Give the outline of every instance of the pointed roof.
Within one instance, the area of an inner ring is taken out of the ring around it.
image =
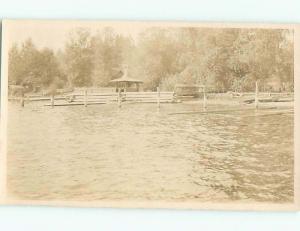
[[[138,83],[142,83],[144,82],[138,79],[130,78],[128,76],[128,72],[126,67],[124,70],[124,75],[123,73],[122,77],[115,79],[111,80],[110,82],[114,83],[119,82],[123,82]]]
[[[139,83],[143,83],[143,81],[136,79],[126,77],[128,78],[125,78],[122,77],[120,78],[109,81],[112,82],[124,82]]]

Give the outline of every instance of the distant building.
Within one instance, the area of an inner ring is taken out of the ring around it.
[[[282,83],[279,77],[278,79],[278,76],[273,76],[266,80],[265,90],[279,92],[285,89],[282,88]]]
[[[198,97],[202,94],[204,87],[203,85],[191,84],[177,84],[175,87],[175,92],[177,95],[178,96],[185,96],[194,97]]]

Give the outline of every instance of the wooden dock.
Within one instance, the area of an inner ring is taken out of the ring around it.
[[[9,97],[9,100],[18,101],[23,108],[28,103],[37,101],[46,102],[45,106],[77,106],[84,105],[84,106],[100,104],[116,104],[119,108],[125,103],[155,103],[159,109],[161,103],[175,103],[180,102],[175,92],[169,91],[160,91],[159,86],[156,91],[148,92],[126,92],[126,90],[115,92],[117,91],[104,91],[97,89],[84,88],[76,89],[72,92],[67,92],[55,95],[30,94],[18,97]],[[286,102],[293,101],[295,95],[291,92],[283,93],[274,93],[260,92],[256,92],[236,93],[232,94],[230,98],[240,98],[238,99],[234,99],[242,104],[255,104],[255,108],[258,108],[258,103],[277,102]],[[203,93],[202,106],[204,109],[215,99],[224,98],[228,99],[228,93],[215,94]]]
[[[45,104],[45,106],[77,106],[82,105],[86,106],[90,105],[116,103],[120,107],[123,102],[138,103],[156,103],[159,107],[161,103],[173,103],[177,102],[175,93],[173,92],[159,91],[159,87],[157,92],[119,92],[99,92],[92,90],[91,92],[87,89],[83,90],[79,90],[66,94],[46,96],[42,95],[27,95],[23,97],[10,97],[9,100],[20,101],[22,106],[27,103],[35,101],[45,101],[50,102]]]

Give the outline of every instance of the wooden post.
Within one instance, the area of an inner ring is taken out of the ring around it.
[[[258,81],[256,81],[255,85],[256,83],[255,92],[255,107],[257,110],[258,106],[258,102],[259,104],[258,97],[258,92],[259,94],[258,90],[259,92],[258,87]]]
[[[20,101],[21,107],[24,107],[25,104],[24,95],[22,92]]]
[[[85,89],[84,92],[84,106],[87,107],[87,89]]]
[[[50,98],[51,104],[52,109],[54,106],[54,94],[51,94]]]
[[[203,108],[206,109],[207,105],[206,89],[206,86],[204,86],[203,91]]]
[[[157,87],[157,105],[159,109],[160,107],[160,89],[161,88]]]
[[[117,95],[118,106],[120,109],[121,105],[121,92],[119,87],[118,89],[118,97]]]
[[[127,89],[126,91],[126,87],[125,85],[124,92],[124,101],[126,101],[126,95]]]

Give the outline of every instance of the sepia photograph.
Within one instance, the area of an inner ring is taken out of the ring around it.
[[[296,25],[256,24],[213,24],[176,22],[24,20],[4,20],[2,24],[1,115],[1,148],[0,165],[1,203],[12,204],[107,207],[171,208],[247,210],[299,210],[299,157],[297,139],[296,107],[299,77],[300,43],[300,27]]]

